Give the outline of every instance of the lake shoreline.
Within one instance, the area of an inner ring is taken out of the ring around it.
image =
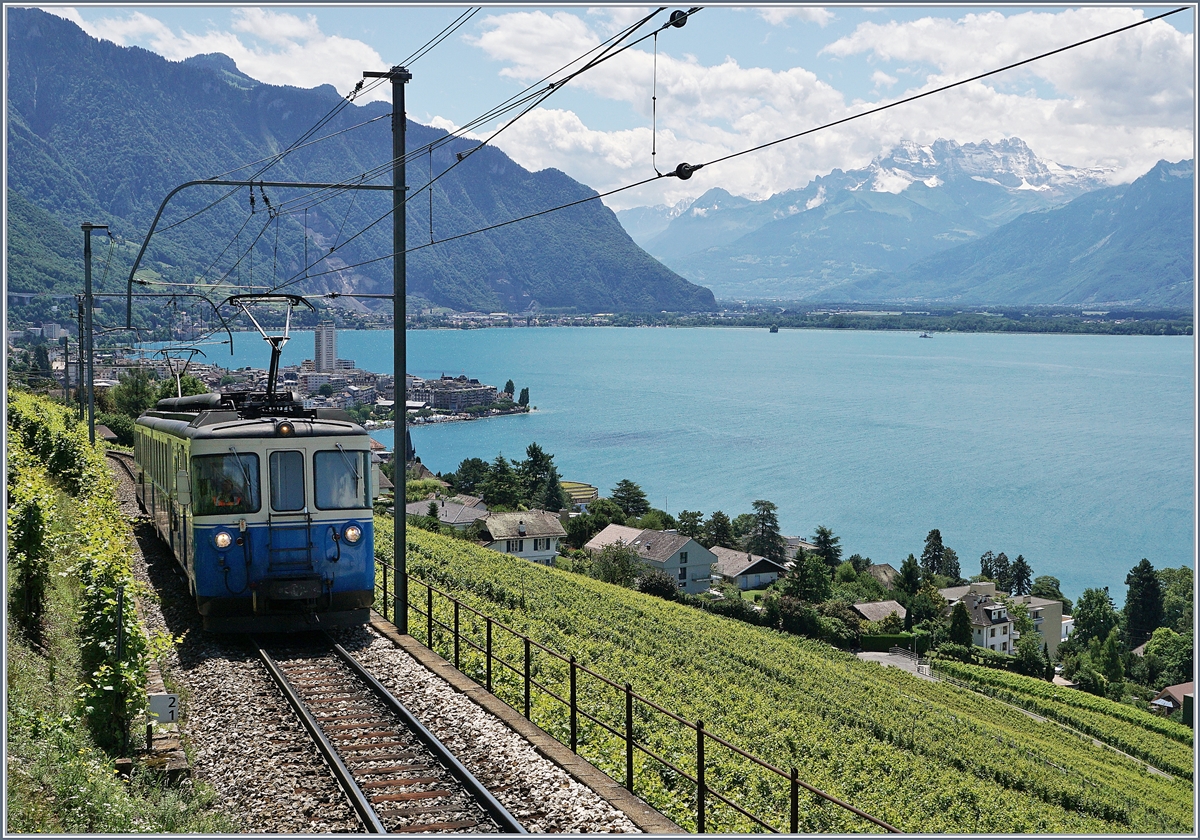
[[[422,330],[408,333],[408,366],[415,375],[466,370],[484,381],[512,380],[537,394],[540,411],[520,423],[432,424],[410,428],[413,444],[428,469],[453,472],[465,457],[519,459],[532,441],[554,456],[560,474],[607,490],[626,477],[640,484],[654,506],[676,514],[683,509],[743,514],[757,498],[776,503],[783,532],[803,535],[824,524],[841,537],[843,549],[898,567],[910,551],[919,555],[927,532],[936,527],[961,558],[965,577],[975,573],[985,550],[1024,556],[1037,573],[1058,576],[1067,595],[1098,584],[1116,588],[1143,555],[1157,567],[1192,565],[1193,338],[1170,341],[1107,341],[1102,337],[942,334],[926,340],[892,331],[804,330],[560,330]],[[362,347],[391,338],[361,332]]]

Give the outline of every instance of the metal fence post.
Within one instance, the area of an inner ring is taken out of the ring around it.
[[[485,644],[486,674],[486,688],[490,694],[492,691],[492,619],[486,616],[486,640]]]
[[[798,833],[799,794],[798,771],[794,766],[791,770],[791,794],[790,833],[794,834]]]
[[[524,637],[524,715],[526,719],[530,719],[531,684],[531,645],[529,637]]]
[[[577,738],[577,672],[576,657],[572,655],[569,660],[570,668],[570,745],[573,753],[576,753],[578,745]]]
[[[116,646],[115,650],[117,662],[115,670],[119,673],[123,670],[124,653],[124,585],[118,585],[116,591]],[[123,690],[116,695],[120,698],[121,708],[119,715],[121,727],[121,747],[122,755],[127,754],[129,737],[127,716],[128,706],[128,698]]]
[[[705,774],[704,741],[704,725],[703,720],[698,720],[696,725],[697,735],[697,833],[705,834],[705,795],[706,791]]]
[[[430,650],[434,650],[433,625],[433,591],[432,586],[427,584],[427,634],[428,646]]]
[[[632,687],[630,683],[625,683],[625,707],[626,773],[626,787],[630,792],[634,792],[633,759],[634,748],[633,717],[633,700]]]
[[[388,566],[385,564],[382,565],[383,585],[383,612],[385,619],[390,620],[388,609],[388,599],[389,595],[388,590]]]
[[[459,602],[455,598],[453,601],[453,623],[454,629],[453,633],[454,655],[454,664],[456,670],[461,670],[460,665],[460,623]]]

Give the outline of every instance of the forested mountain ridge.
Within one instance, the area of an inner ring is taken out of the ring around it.
[[[315,135],[320,138],[382,116],[374,122],[298,150],[259,175],[256,166],[229,171],[285,149],[341,100],[330,85],[309,90],[260,83],[239,72],[230,58],[212,54],[174,63],[146,50],[96,40],[68,21],[35,9],[9,9],[7,51],[9,82],[8,116],[9,291],[76,293],[82,273],[80,222],[106,223],[129,242],[114,253],[108,285],[119,290],[163,197],[182,181],[218,177],[337,183],[385,163],[392,157],[387,103],[348,106]],[[555,169],[530,173],[494,147],[479,150],[434,185],[432,199],[420,188],[478,142],[455,139],[408,166],[408,293],[436,304],[462,310],[685,311],[714,309],[713,294],[680,278],[637,247],[599,200],[441,245],[428,242],[468,232],[596,194]],[[245,188],[190,221],[168,228],[219,198],[228,188],[201,186],[183,190],[170,203],[142,264],[169,282],[229,282],[267,287],[303,274],[307,245],[308,263],[336,248],[312,273],[343,268],[290,286],[291,290],[388,292],[391,288],[391,259],[350,267],[392,252],[392,226],[386,219],[348,243],[349,238],[389,212],[390,192],[346,192],[324,202],[303,199],[306,190],[267,188],[274,215],[260,196],[252,211]],[[407,122],[407,147],[412,150],[445,135],[445,131]],[[255,242],[253,255],[235,262]]]

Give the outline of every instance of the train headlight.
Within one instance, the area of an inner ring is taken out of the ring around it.
[[[295,432],[295,427],[291,422],[285,421],[277,423],[275,430],[278,435],[283,436],[292,436]]]
[[[229,548],[233,541],[231,534],[225,531],[217,531],[214,536],[214,542],[218,549],[225,549]]]
[[[346,541],[351,544],[356,544],[362,538],[362,529],[356,525],[348,525],[343,532],[343,536]]]

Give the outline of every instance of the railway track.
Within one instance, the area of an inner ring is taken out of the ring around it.
[[[522,826],[421,723],[348,653],[325,634],[310,634],[268,643],[253,637],[249,640],[272,677],[309,732],[369,833],[461,832],[482,833],[527,833]]]
[[[110,449],[106,449],[106,455],[120,465],[133,481],[137,481],[136,475],[134,471],[135,467],[135,462],[132,454],[117,450]]]

